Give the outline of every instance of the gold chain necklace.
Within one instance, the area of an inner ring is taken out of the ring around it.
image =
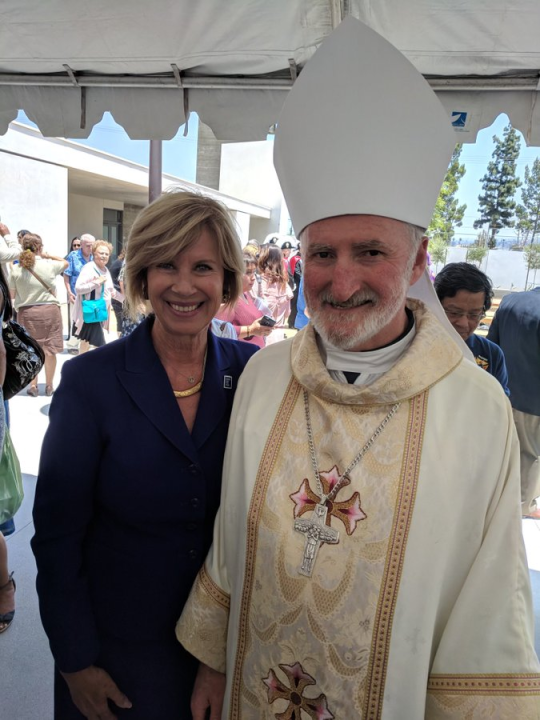
[[[198,393],[201,389],[203,384],[204,378],[207,355],[207,350],[206,348],[202,369],[202,375],[201,379],[197,384],[190,388],[184,391],[173,390],[174,396],[177,398],[182,398],[189,397],[193,395]],[[190,383],[194,382],[194,377],[190,376],[187,376],[182,373],[179,374],[183,375]]]

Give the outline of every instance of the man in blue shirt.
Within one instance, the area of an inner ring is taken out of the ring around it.
[[[537,505],[537,499],[540,495],[540,288],[536,288],[531,291],[512,293],[504,297],[491,325],[488,338],[502,348],[507,359],[513,412],[520,444],[520,458],[522,505],[522,511],[525,517],[540,520],[540,510]]]
[[[74,250],[67,256],[68,266],[63,274],[69,302],[74,304],[76,295],[75,288],[76,282],[82,268],[85,264],[93,259],[92,252],[93,243],[95,242],[95,237],[90,234],[86,233],[81,236],[81,246],[79,250]]]
[[[95,237],[89,233],[85,233],[80,237],[81,245],[79,250],[74,250],[67,255],[68,266],[63,274],[68,301],[70,305],[74,304],[76,297],[75,285],[82,268],[85,264],[93,259],[92,252],[92,248],[95,241]],[[78,354],[78,348],[79,342],[77,338],[73,338],[75,344],[67,350],[71,354]]]
[[[486,275],[474,265],[465,262],[447,264],[437,275],[434,281],[434,287],[445,312],[450,322],[472,351],[478,365],[490,373],[499,381],[505,392],[509,397],[508,375],[503,351],[493,342],[474,333],[478,325],[491,306],[493,295],[492,283]]]

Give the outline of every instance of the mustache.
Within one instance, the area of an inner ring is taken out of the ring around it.
[[[374,292],[364,290],[356,293],[345,301],[336,301],[331,292],[327,291],[323,292],[320,297],[320,301],[323,303],[329,304],[338,309],[348,309],[361,306],[369,302],[376,304],[378,297]]]

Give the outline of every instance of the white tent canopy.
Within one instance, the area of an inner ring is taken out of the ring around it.
[[[352,14],[376,30],[402,51],[428,79],[452,117],[460,142],[474,142],[478,130],[489,125],[503,111],[531,145],[540,145],[540,106],[538,102],[540,69],[540,0],[469,0],[465,3],[441,0],[213,0],[2,0],[0,7],[0,135],[22,108],[46,136],[85,137],[108,110],[133,139],[170,139],[193,110],[221,141],[265,139],[269,127],[276,122],[287,91],[324,37],[347,15]]]

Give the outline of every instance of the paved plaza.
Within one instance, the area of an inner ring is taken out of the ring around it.
[[[10,402],[12,437],[20,459],[24,478],[26,496],[22,507],[16,517],[17,530],[8,540],[10,569],[14,570],[17,583],[17,605],[16,616],[12,626],[5,634],[0,635],[0,720],[52,720],[52,683],[53,667],[47,640],[42,629],[39,617],[35,587],[35,566],[29,543],[33,533],[31,513],[42,440],[47,427],[50,398],[44,397],[44,385],[40,383],[40,396],[36,398],[28,397],[24,391]],[[536,650],[540,652],[540,522],[524,519],[523,528],[535,601],[536,627]],[[442,521],[453,522],[450,510],[446,515],[443,508],[438,508]],[[59,356],[59,366],[72,358],[65,353]],[[84,462],[83,446],[81,446],[81,462]]]

